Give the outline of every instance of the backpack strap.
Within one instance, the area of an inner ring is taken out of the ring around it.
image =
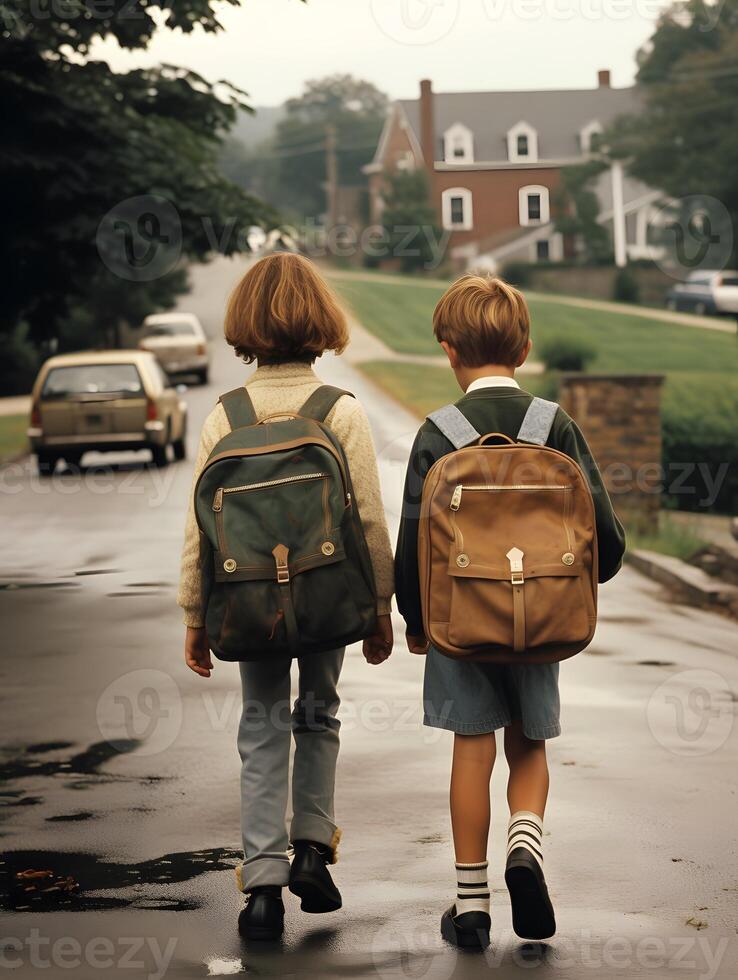
[[[534,397],[527,411],[517,437],[517,441],[535,444],[541,446],[545,446],[548,440],[555,417],[559,407],[557,403]]]
[[[352,393],[330,385],[320,385],[308,398],[299,410],[298,414],[302,417],[309,418],[319,422],[323,422],[338,400],[344,395],[354,397]]]
[[[456,405],[450,404],[430,413],[427,417],[440,431],[457,450],[476,442],[480,438],[480,434],[468,420]]]
[[[252,401],[245,386],[241,386],[220,396],[219,400],[225,411],[232,429],[255,425],[258,420]]]

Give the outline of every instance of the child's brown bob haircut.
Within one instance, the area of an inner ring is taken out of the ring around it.
[[[226,340],[246,362],[304,360],[311,362],[328,349],[341,353],[348,344],[349,337],[346,319],[337,299],[312,262],[300,255],[291,253],[275,253],[256,262],[243,277],[231,295],[226,312],[224,330]]]
[[[462,366],[470,368],[491,364],[518,367],[527,347],[530,333],[530,315],[526,301],[519,291],[499,278],[468,274],[457,280],[444,294],[436,307],[433,318],[434,335],[439,342],[444,341],[456,350]]]

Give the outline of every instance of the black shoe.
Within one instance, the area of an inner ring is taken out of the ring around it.
[[[332,853],[329,847],[309,841],[294,841],[294,855],[289,878],[289,890],[301,899],[301,910],[310,913],[323,913],[338,910],[342,905],[341,895],[334,883],[327,866]]]
[[[257,886],[249,893],[246,905],[239,915],[238,924],[239,933],[248,940],[277,940],[282,936],[284,925],[284,906],[281,895],[281,886]]]
[[[441,921],[441,935],[447,941],[459,947],[471,949],[483,950],[489,945],[491,921],[490,917],[487,913],[476,911],[456,915],[456,906],[452,905],[443,915]]]
[[[515,932],[519,937],[531,940],[541,940],[549,938],[556,932],[556,926],[554,912],[549,896],[542,868],[534,857],[525,847],[515,847],[507,858],[505,879],[511,898],[513,926]]]

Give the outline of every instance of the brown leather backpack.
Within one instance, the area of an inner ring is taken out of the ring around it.
[[[516,441],[498,433],[481,436],[456,406],[447,406],[427,416],[457,449],[438,460],[428,473],[423,486],[419,540],[419,560],[423,619],[426,636],[441,653],[453,658],[501,663],[546,663],[560,661],[583,650],[594,636],[597,614],[597,540],[593,500],[587,477],[569,456],[546,446],[558,405],[536,397],[530,405]]]

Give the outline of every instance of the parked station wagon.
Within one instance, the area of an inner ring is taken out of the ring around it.
[[[174,389],[152,353],[132,349],[68,354],[52,357],[43,364],[33,388],[31,419],[28,435],[32,450],[36,455],[40,473],[50,475],[62,457],[69,465],[78,464],[86,451],[113,451],[150,449],[155,466],[163,466],[168,462],[167,449],[171,444],[175,459],[184,459],[186,451],[187,406],[178,391]]]

